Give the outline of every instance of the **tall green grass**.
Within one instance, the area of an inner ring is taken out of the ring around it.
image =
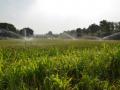
[[[30,45],[25,48],[26,47],[16,45],[13,46],[6,42],[9,45],[3,46],[0,49],[0,90],[119,90],[120,86],[120,47],[119,42],[109,41],[104,42],[92,41],[49,41],[49,45],[47,45],[48,40],[46,43],[47,44],[39,45],[40,41],[37,45]]]

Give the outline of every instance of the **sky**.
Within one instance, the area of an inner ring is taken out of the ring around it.
[[[29,27],[33,29],[36,35],[37,34],[44,34],[48,32],[48,31],[52,31],[54,33],[60,33],[67,30],[73,30],[80,27],[83,28],[87,28],[90,24],[94,23],[99,24],[99,21],[103,20],[103,19],[116,22],[120,21],[120,0],[0,0],[0,22],[7,22],[15,25],[17,29],[21,29],[25,27]]]

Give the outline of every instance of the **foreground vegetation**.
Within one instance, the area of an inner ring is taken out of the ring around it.
[[[5,40],[7,41],[0,41],[0,90],[119,90],[120,86],[120,45],[119,41],[84,41],[58,40],[50,41],[46,40],[44,41],[28,42],[26,46],[24,44],[17,41],[11,41]]]

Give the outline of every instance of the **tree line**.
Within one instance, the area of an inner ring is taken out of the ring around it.
[[[90,27],[86,28],[78,28],[74,30],[63,31],[65,32],[63,33],[66,33],[72,36],[81,37],[87,35],[92,36],[103,37],[108,36],[115,33],[120,32],[120,22],[110,22],[106,20],[101,20],[103,21],[100,21],[99,25],[95,24],[95,23],[88,26]]]
[[[29,37],[33,36],[34,32],[31,28],[27,27],[29,28],[24,28],[19,30],[19,29],[16,28],[13,24],[7,23],[0,23],[0,37],[4,37],[15,38],[19,38],[26,35],[28,37]]]
[[[115,33],[120,32],[120,22],[112,22],[105,20],[101,20],[103,21],[100,21],[99,25],[98,25],[94,23],[90,25],[86,28],[76,28],[75,30],[71,30],[65,31],[62,33],[66,33],[74,37],[78,38],[84,36],[93,36],[102,37],[100,38],[107,36],[108,36]],[[25,36],[30,37],[34,35],[34,33],[33,29],[29,28],[30,27],[21,29],[20,30],[16,28],[13,24],[7,23],[0,23],[0,37],[8,37],[19,38],[21,36]],[[49,31],[46,35],[51,36],[56,36],[51,32],[53,31]],[[58,36],[57,34],[56,38]]]

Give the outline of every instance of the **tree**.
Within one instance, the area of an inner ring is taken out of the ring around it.
[[[120,32],[120,22],[118,22],[118,27],[117,32]]]
[[[84,28],[81,30],[83,31],[83,35],[88,35],[89,32],[88,29]]]
[[[76,37],[76,30],[72,30],[67,33],[68,34],[73,37]]]
[[[100,21],[100,28],[103,35],[104,36],[110,35],[111,34],[110,23],[108,21],[104,20],[102,21]]]
[[[49,35],[53,35],[52,31],[50,31],[46,34]]]
[[[91,24],[88,28],[88,30],[92,35],[97,34],[97,33],[100,29],[100,27],[99,26],[95,24]]]
[[[23,36],[25,36],[29,37],[34,35],[34,31],[30,28],[24,28],[20,30],[20,34]]]
[[[81,28],[77,28],[76,30],[77,36],[78,37],[82,36],[82,29]]]
[[[0,23],[0,29],[5,29],[9,31],[16,32],[17,32],[17,31],[14,25],[7,23]]]
[[[120,22],[116,23],[114,23],[114,33],[119,32],[120,32]]]
[[[19,32],[15,27],[14,25],[7,23],[0,23],[0,37],[4,37],[5,39],[5,37],[14,38],[19,38]]]

